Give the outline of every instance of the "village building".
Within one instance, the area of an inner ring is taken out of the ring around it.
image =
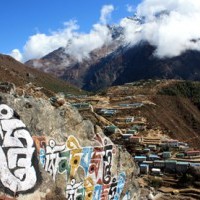
[[[145,153],[149,153],[151,151],[150,148],[144,148],[143,151]]]
[[[176,165],[176,172],[181,173],[185,173],[187,170],[189,166],[189,163],[187,162],[177,162]]]
[[[145,156],[135,156],[134,158],[135,162],[141,162],[146,161],[147,157]]]
[[[177,140],[168,140],[167,142],[168,146],[173,148],[174,147],[178,147],[179,145],[179,141]]]
[[[72,106],[77,108],[78,109],[90,109],[91,107],[92,106],[88,103],[80,102],[82,103],[73,103],[71,104]]]
[[[125,123],[132,123],[134,121],[134,117],[128,117],[125,119]]]
[[[130,129],[126,131],[126,134],[130,134],[135,135],[138,133],[137,130],[134,130]]]
[[[140,154],[144,153],[143,152],[143,151],[142,147],[136,147],[135,149],[135,153]]]
[[[148,174],[149,172],[149,165],[147,164],[140,164],[140,174]]]
[[[196,150],[192,151],[187,151],[186,150],[185,155],[189,157],[200,156],[200,151],[199,150]]]
[[[115,110],[105,110],[103,113],[103,115],[108,117],[113,116],[118,112]]]
[[[165,163],[165,169],[170,171],[173,172],[171,171],[175,172],[176,168],[176,162],[178,161],[174,160],[166,160]]]
[[[131,142],[136,143],[141,143],[143,141],[143,137],[139,136],[131,136],[130,139]]]
[[[101,114],[108,117],[114,116],[117,112],[117,110],[113,109],[101,109],[99,112],[99,114]]]
[[[185,154],[183,153],[177,153],[176,156],[176,158],[184,158],[185,156]]]
[[[134,122],[134,119],[136,119],[132,116],[128,117],[126,117],[116,118],[115,121],[117,123],[124,123],[128,124]]]
[[[159,156],[154,154],[150,154],[148,157],[148,160],[152,161],[157,160],[161,159],[160,158]]]
[[[165,161],[163,160],[156,160],[153,162],[153,166],[156,168],[164,168],[165,166]]]
[[[152,162],[154,161],[143,161],[142,164],[146,164],[149,165],[149,168],[152,168],[154,163]]]
[[[189,166],[196,167],[200,167],[200,163],[189,163]]]
[[[171,158],[172,154],[171,152],[163,152],[162,155],[163,159],[167,159]]]
[[[181,146],[183,145],[179,146],[179,150],[182,151],[187,151],[191,148],[188,146]]]
[[[157,168],[152,168],[151,171],[153,175],[159,175],[157,176],[161,175],[161,169]]]
[[[188,146],[188,144],[184,142],[179,142],[179,146]]]
[[[131,134],[123,134],[122,137],[127,140],[128,139],[133,135]]]
[[[158,148],[157,147],[156,145],[150,145],[152,144],[148,145],[148,148],[153,151],[154,151]]]

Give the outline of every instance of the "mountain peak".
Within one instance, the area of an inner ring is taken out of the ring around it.
[[[148,41],[142,40],[133,45],[132,43],[125,43],[123,37],[125,33],[123,27],[118,25],[107,26],[112,34],[112,42],[95,49],[90,52],[87,57],[85,57],[81,60],[70,54],[70,44],[65,48],[60,48],[40,59],[27,62],[28,65],[46,72],[50,73],[79,87],[86,90],[99,90],[111,86],[139,80],[152,78],[169,79],[200,80],[200,52],[195,50],[187,50],[178,56],[172,57],[164,57],[160,58],[156,57],[156,46],[151,45]],[[126,19],[137,21],[140,25],[144,20],[136,15]],[[159,16],[169,14],[164,11],[159,13]],[[190,41],[195,43],[199,41],[194,39]]]

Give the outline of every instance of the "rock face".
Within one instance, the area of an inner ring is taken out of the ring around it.
[[[67,199],[71,200],[80,199],[94,200],[105,199],[139,199],[139,192],[137,184],[135,180],[136,171],[136,167],[131,156],[121,147],[115,145],[104,135],[99,127],[93,125],[90,121],[82,119],[77,110],[73,108],[67,103],[59,107],[53,107],[48,100],[29,96],[28,98],[18,97],[8,94],[0,93],[1,98],[0,111],[0,134],[1,140],[0,152],[1,160],[0,167],[1,193],[0,197],[4,195],[10,196],[14,199],[42,199]]]

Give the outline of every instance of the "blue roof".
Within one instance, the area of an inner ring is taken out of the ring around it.
[[[146,164],[140,164],[141,167],[148,167],[150,165]]]
[[[149,164],[153,164],[153,161],[143,161],[143,164],[146,164],[144,163]]]
[[[191,166],[200,166],[200,163],[190,163]]]
[[[184,165],[189,165],[189,162],[178,162],[175,164]]]
[[[156,162],[159,163],[164,163],[166,161],[162,160],[155,160],[154,163]]]
[[[158,155],[154,155],[152,154],[148,156],[151,158],[159,158],[159,156]]]
[[[136,156],[133,158],[146,158],[146,156]]]
[[[174,160],[165,160],[165,163],[176,163],[178,161]]]

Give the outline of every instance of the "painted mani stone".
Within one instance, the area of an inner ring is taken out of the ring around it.
[[[126,176],[124,172],[119,173],[118,175],[113,177],[111,172],[113,163],[113,157],[115,153],[115,146],[108,143],[106,138],[102,139],[99,135],[97,138],[100,144],[99,146],[91,147],[82,147],[76,137],[70,135],[67,140],[65,144],[57,145],[55,141],[51,139],[45,144],[40,142],[44,140],[40,137],[35,137],[36,144],[42,144],[40,147],[37,145],[37,152],[39,152],[40,163],[44,168],[52,177],[55,182],[57,173],[66,175],[66,200],[119,200],[125,184],[126,180]],[[81,168],[84,173],[84,178],[80,181],[76,181],[77,170]]]
[[[57,174],[63,174],[66,178],[65,195],[67,200],[119,200],[121,196],[126,180],[126,174],[122,172],[116,175],[112,175],[113,158],[115,155],[115,146],[112,144],[108,144],[107,138],[101,138],[98,134],[95,139],[99,142],[99,146],[90,146],[82,147],[76,137],[70,135],[65,143],[58,145],[54,139],[47,140],[45,136],[31,136],[25,125],[15,114],[14,110],[5,104],[0,104],[0,180],[3,186],[15,194],[28,191],[34,188],[38,180],[36,172],[38,168],[32,163],[36,158],[34,153],[37,153],[40,164],[44,169],[47,172],[51,175],[53,180],[56,181]],[[83,174],[81,178],[77,179],[77,174],[80,168]]]
[[[0,162],[0,179],[3,186],[13,192],[13,193],[22,192],[32,189],[35,185],[37,181],[36,171],[32,163],[33,155],[35,151],[34,143],[32,138],[24,123],[19,119],[15,115],[14,110],[5,104],[0,104]]]

